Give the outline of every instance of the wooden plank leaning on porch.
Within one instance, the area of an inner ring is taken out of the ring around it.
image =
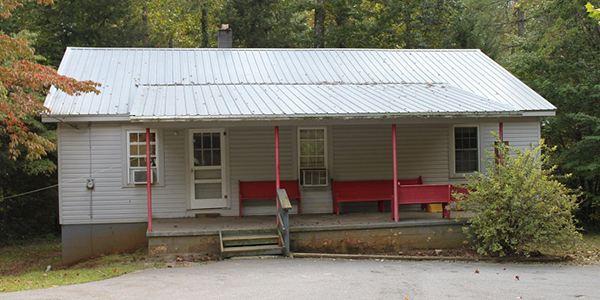
[[[339,215],[339,205],[343,202],[358,202],[377,201],[379,206],[379,211],[384,212],[384,201],[392,201],[394,192],[393,189],[393,180],[357,181],[336,181],[331,178],[333,203],[333,213]],[[421,175],[417,179],[403,179],[399,180],[400,183],[408,185],[423,185],[423,180]]]
[[[276,181],[239,181],[239,216],[242,217],[242,206],[244,201],[253,200],[276,200]],[[298,215],[301,215],[301,194],[299,188],[299,180],[290,180],[288,181],[280,181],[280,188],[285,190],[289,199],[297,199],[298,203]]]

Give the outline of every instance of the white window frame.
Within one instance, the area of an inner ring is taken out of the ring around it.
[[[461,124],[457,125],[452,125],[450,132],[450,178],[461,178],[468,174],[472,174],[481,170],[481,132],[479,124]],[[465,173],[456,173],[456,159],[455,136],[455,128],[477,128],[477,170],[473,172]]]
[[[126,147],[127,181],[127,185],[132,186],[140,186],[140,184],[133,184],[132,174],[134,170],[147,170],[147,166],[141,167],[133,167],[130,165],[131,161],[131,147],[130,133],[141,133],[146,134],[146,130],[138,129],[125,129],[126,143]],[[155,159],[156,165],[150,168],[156,173],[156,179],[151,183],[154,185],[161,183],[160,168],[161,163],[160,162],[161,155],[160,150],[160,139],[159,134],[157,130],[152,129],[149,133],[154,133],[155,139],[154,143],[155,149]],[[145,146],[145,142],[142,144]]]
[[[301,165],[301,136],[300,132],[303,130],[320,129],[324,131],[324,165],[323,169],[325,170],[326,176],[325,184],[313,185],[305,185],[302,179],[301,181],[303,187],[325,187],[329,185],[329,164],[328,159],[329,161],[328,144],[328,132],[327,127],[323,126],[306,126],[302,127],[297,127],[297,156],[298,174],[298,178],[301,179],[303,175],[302,172],[303,169]]]

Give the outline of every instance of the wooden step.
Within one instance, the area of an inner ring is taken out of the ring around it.
[[[279,239],[278,235],[268,234],[263,235],[249,235],[223,236],[222,242],[224,247],[236,246],[253,245],[259,245],[278,244]]]
[[[272,255],[281,255],[284,247],[277,245],[257,245],[255,246],[245,246],[229,247],[225,247],[222,254],[223,258],[238,256],[249,256]]]

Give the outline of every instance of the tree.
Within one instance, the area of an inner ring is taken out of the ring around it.
[[[470,228],[465,228],[474,239],[475,247],[480,254],[499,256],[531,255],[556,250],[565,250],[573,246],[580,236],[576,229],[573,212],[577,209],[577,199],[571,190],[551,176],[554,167],[547,167],[548,156],[542,153],[543,146],[523,150],[500,143],[495,143],[495,150],[502,159],[500,163],[496,163],[496,155],[492,152],[487,153],[487,167],[484,174],[477,173],[468,177],[469,181],[468,186],[470,192],[465,194],[456,194],[460,204],[476,214],[469,220]]]
[[[37,63],[33,48],[30,47],[28,39],[34,37],[29,33],[25,31],[17,35],[9,36],[0,32],[0,115],[2,119],[0,126],[0,176],[2,183],[0,187],[0,229],[4,230],[9,223],[8,218],[10,207],[6,197],[14,193],[20,192],[22,187],[31,187],[31,182],[23,183],[15,180],[51,173],[55,168],[54,162],[42,158],[56,149],[52,135],[39,121],[40,114],[48,112],[43,105],[43,100],[51,85],[71,95],[89,92],[98,92],[96,83],[89,81],[80,81],[60,75],[52,68]],[[0,16],[4,18],[10,17],[12,11],[23,4],[23,1],[9,0],[0,0]],[[52,4],[52,0],[37,0],[38,4]],[[3,230],[0,235],[5,235]]]
[[[188,0],[164,0],[148,1],[144,0],[137,3],[138,11],[140,6],[147,7],[148,15],[148,28],[150,41],[149,46],[166,47],[215,47],[217,44],[217,32],[219,25],[218,15],[222,8],[224,0],[208,0],[204,1]]]
[[[600,163],[593,158],[600,156],[600,86],[597,81],[600,76],[600,28],[595,20],[589,18],[584,7],[585,1],[544,0],[528,7],[529,20],[526,26],[527,35],[515,41],[515,51],[500,58],[500,63],[558,108],[556,117],[550,118],[543,123],[543,135],[550,147],[558,147],[551,155],[552,162],[559,167],[555,170],[559,174],[573,174],[564,178],[563,182],[573,189],[579,189],[582,193],[580,206],[577,215],[584,225],[591,226],[600,220]]]
[[[224,5],[221,17],[222,23],[228,23],[233,31],[233,46],[247,48],[279,48],[302,47],[309,47],[313,46],[309,35],[310,30],[307,19],[307,14],[303,9],[307,4],[301,1],[287,0],[227,0]]]
[[[8,34],[16,34],[25,28],[38,35],[32,45],[36,52],[47,59],[46,63],[54,67],[58,67],[67,46],[91,47],[128,47],[143,46],[144,36],[143,16],[141,11],[137,10],[136,4],[142,0],[62,0],[53,5],[41,6],[23,0],[24,6],[14,11],[13,16],[1,24],[0,28]]]

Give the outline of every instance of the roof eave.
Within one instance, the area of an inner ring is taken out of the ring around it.
[[[408,113],[362,114],[310,114],[280,115],[244,115],[226,116],[222,115],[208,116],[195,115],[193,116],[131,116],[131,122],[169,122],[202,121],[275,121],[304,120],[311,119],[315,120],[338,119],[342,120],[355,119],[397,119],[410,117],[417,118],[475,118],[484,117],[488,118],[509,117],[519,117],[524,115],[521,111],[490,111],[488,112],[430,112]]]
[[[73,122],[124,122],[122,121],[128,122],[132,120],[129,115],[103,115],[97,114],[99,115],[42,115],[42,122],[47,123]]]

